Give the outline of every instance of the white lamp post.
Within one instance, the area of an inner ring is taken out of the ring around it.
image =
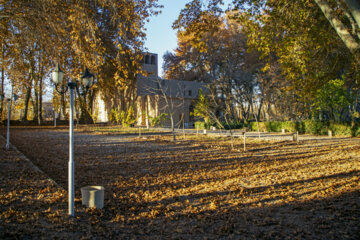
[[[70,87],[70,107],[69,130],[69,152],[68,175],[68,180],[69,202],[68,204],[69,208],[68,212],[70,216],[75,217],[74,204],[75,191],[74,188],[74,169],[73,146],[73,108],[74,94],[74,90],[77,86],[76,82],[71,81],[67,83],[66,89],[61,91],[58,90],[58,86],[63,83],[63,79],[64,73],[60,68],[59,63],[51,73],[51,78],[55,85],[55,89],[60,93],[65,93]],[[82,86],[86,88],[83,95],[85,95],[88,90],[93,83],[94,75],[92,74],[86,69],[85,74],[81,78],[82,82]]]
[[[6,149],[9,149],[10,147],[10,125],[11,109],[11,98],[7,98],[8,106],[8,111],[7,128],[7,136]],[[13,96],[14,101],[17,102],[15,101],[19,98],[18,97],[15,93]],[[5,98],[4,94],[1,94],[0,97],[1,100],[4,100]]]

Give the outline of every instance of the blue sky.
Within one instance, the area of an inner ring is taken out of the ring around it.
[[[159,75],[162,76],[162,66],[163,62],[162,57],[166,51],[172,52],[177,46],[176,31],[171,28],[172,24],[177,18],[180,12],[190,0],[159,0],[159,4],[163,5],[162,13],[156,16],[151,17],[150,22],[146,24],[147,32],[147,39],[145,45],[149,52],[156,53],[158,54],[159,65],[158,67]],[[230,0],[226,0],[223,2],[227,3],[223,6],[225,6],[232,1]]]
[[[184,0],[159,0],[159,4],[163,5],[162,13],[156,16],[151,17],[150,22],[146,24],[147,32],[147,39],[145,45],[149,52],[156,53],[158,54],[158,58],[159,64],[158,69],[160,77],[162,74],[162,57],[166,51],[172,51],[176,48],[177,44],[176,31],[171,28],[172,24],[177,18],[182,8],[184,8],[186,3],[190,1]]]

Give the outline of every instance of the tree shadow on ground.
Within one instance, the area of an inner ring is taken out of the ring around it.
[[[275,144],[270,147],[263,147],[257,144],[251,145],[255,150],[243,153],[231,152],[226,149],[216,150],[210,148],[206,140],[204,145],[200,146],[201,152],[196,152],[197,146],[190,144],[172,145],[160,152],[150,148],[125,156],[117,143],[95,147],[85,142],[78,146],[78,161],[76,165],[76,196],[80,196],[79,187],[92,183],[105,186],[106,190],[104,210],[93,210],[82,207],[79,198],[76,202],[77,219],[67,220],[65,209],[60,216],[50,217],[47,228],[66,238],[158,238],[201,239],[205,238],[262,239],[290,238],[315,239],[359,239],[360,196],[358,187],[351,185],[359,176],[359,170],[355,166],[346,170],[321,175],[315,174],[304,177],[281,179],[276,183],[263,183],[262,181],[267,175],[285,173],[291,174],[299,168],[307,169],[313,164],[327,164],[322,157],[334,150],[314,150],[311,145]],[[17,135],[15,130],[13,140],[43,171],[67,189],[67,147],[66,134],[39,134],[23,131]],[[36,222],[34,229],[29,228],[30,219],[21,224],[21,217],[17,216],[9,221],[1,224],[2,231],[14,233],[16,228],[21,232],[19,236],[47,237],[42,229],[42,217],[49,217],[51,212],[34,218]],[[321,182],[334,182],[333,195],[312,197],[318,191],[324,191],[327,185],[306,189],[309,184],[316,187]],[[12,203],[24,209],[32,202],[25,199],[24,204],[18,199]],[[28,215],[46,211],[45,205],[40,208],[28,210]],[[13,183],[26,193],[28,186],[20,182]],[[345,191],[339,184],[348,182],[350,187]],[[63,201],[57,200],[58,208],[66,209]],[[340,147],[346,150],[352,147],[344,143]],[[139,146],[137,141],[132,140],[127,144]],[[165,142],[159,142],[158,147],[166,147]],[[254,181],[244,186],[245,180]],[[111,154],[119,153],[115,158],[111,158]],[[311,196],[308,200],[302,200],[304,196]],[[303,192],[298,192],[296,188],[302,188]],[[154,147],[155,141],[148,140]],[[104,154],[111,149],[109,156]],[[25,174],[26,168],[19,173]],[[284,169],[292,165],[297,167]]]

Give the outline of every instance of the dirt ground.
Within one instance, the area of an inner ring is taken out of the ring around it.
[[[141,139],[134,135],[102,134],[80,130],[75,133],[75,158],[76,218],[67,217],[68,129],[48,127],[40,128],[24,128],[18,127],[11,130],[11,142],[20,152],[13,148],[5,150],[5,138],[0,137],[0,239],[36,239],[40,238],[79,239],[105,238],[110,239],[317,239],[360,239],[360,138],[325,138],[299,141],[299,145],[290,141],[263,141],[255,139],[248,140],[247,151],[243,152],[242,139],[235,140],[235,147],[231,150],[229,139],[201,136],[180,136],[175,144],[171,142],[172,137],[144,135]],[[100,185],[105,187],[104,209],[88,209],[81,205],[80,188],[88,185]],[[5,135],[5,129],[1,128],[0,133]]]

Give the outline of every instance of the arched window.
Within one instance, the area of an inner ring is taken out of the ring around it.
[[[149,55],[145,55],[145,64],[150,64],[150,56]]]
[[[151,63],[152,65],[156,65],[156,60],[155,56],[151,56]]]

